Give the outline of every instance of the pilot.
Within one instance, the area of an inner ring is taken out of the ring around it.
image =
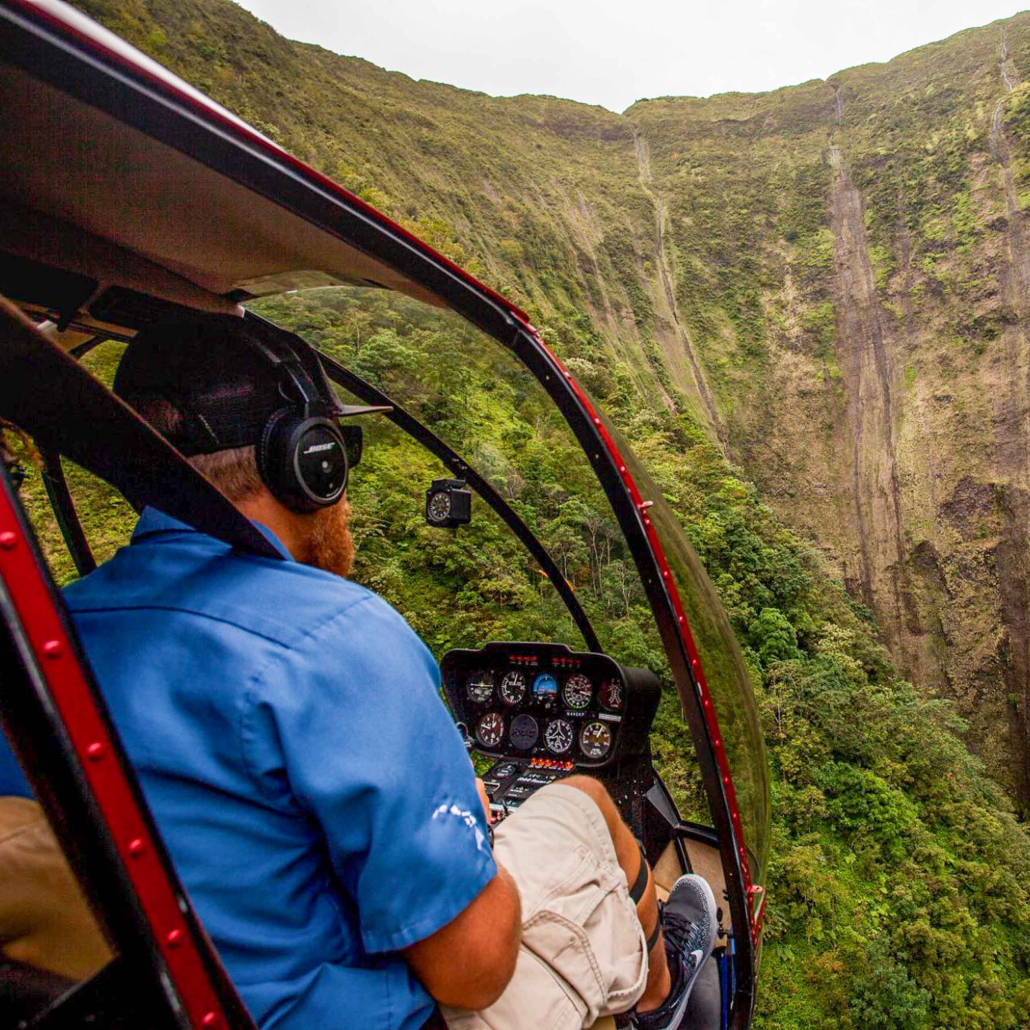
[[[540,789],[491,834],[489,802],[438,692],[440,674],[431,653],[399,614],[378,596],[348,579],[354,555],[347,498],[312,511],[298,502],[280,455],[268,453],[275,424],[299,412],[303,399],[240,318],[184,319],[142,330],[125,351],[114,387],[268,536],[284,561],[244,554],[152,508],[144,509],[128,547],[64,592],[75,626],[181,878],[243,999],[262,1030],[403,1029],[445,1023],[452,1028],[581,1028],[606,1015],[625,1012],[639,1030],[671,1030],[682,1025],[691,987],[713,947],[717,918],[712,890],[696,875],[680,878],[660,914],[651,870],[602,784],[578,775]]]

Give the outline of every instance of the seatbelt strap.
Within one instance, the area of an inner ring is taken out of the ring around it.
[[[649,868],[642,842],[637,840],[641,860],[639,870],[636,878],[629,890],[629,895],[634,904],[639,905],[647,886],[649,872]]]
[[[654,930],[648,938],[646,944],[646,951],[649,956],[658,941],[662,930],[661,909],[659,906],[659,913]]]
[[[643,844],[638,838],[637,842],[640,853],[640,865],[638,873],[633,884],[629,890],[629,895],[635,905],[639,905],[646,889],[649,875],[649,868]],[[649,955],[659,938],[662,926],[659,906],[659,917],[653,930],[646,943],[646,950]]]

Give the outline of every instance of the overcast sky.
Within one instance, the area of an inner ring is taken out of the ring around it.
[[[316,43],[339,53],[362,57],[391,70],[497,95],[552,94],[621,111],[640,98],[673,95],[705,96],[726,91],[762,91],[826,76],[853,65],[883,60],[961,30],[1013,15],[1021,7],[1012,0],[751,0],[449,0],[242,0],[242,5],[289,38]]]

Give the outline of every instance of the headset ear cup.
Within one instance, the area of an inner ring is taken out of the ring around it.
[[[339,428],[328,419],[299,417],[294,408],[284,407],[271,415],[264,426],[256,448],[256,455],[259,473],[266,486],[278,500],[297,513],[312,512],[336,503],[346,489],[349,471],[344,440]],[[321,457],[325,451],[331,451],[336,457]]]
[[[281,441],[288,437],[281,430],[285,421],[295,413],[291,407],[283,407],[270,416],[263,427],[256,449],[257,464],[260,477],[275,497],[292,508],[294,502],[286,485],[286,475],[289,469],[289,456],[282,453],[283,449]]]

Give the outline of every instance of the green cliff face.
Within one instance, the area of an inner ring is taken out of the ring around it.
[[[1030,279],[1023,210],[1028,203],[1026,109],[1030,85],[1020,83],[1019,67],[1030,68],[1030,18],[1021,15],[1005,23],[974,30],[899,58],[765,96],[640,102],[626,113],[650,144],[652,172],[669,204],[669,240],[678,262],[699,269],[677,277],[685,305],[696,309],[696,341],[727,422],[727,448],[791,525],[822,546],[849,590],[875,611],[896,661],[921,689],[954,699],[971,722],[970,740],[999,778],[1026,804],[1027,658],[1027,289]],[[722,201],[700,225],[701,194],[714,194]]]
[[[384,71],[364,61],[289,42],[226,0],[78,0],[78,6],[519,302],[633,443],[689,532],[722,597],[753,672],[773,763],[775,816],[761,1028],[1024,1028],[1030,1024],[1030,838],[959,733],[1024,811],[1028,802],[1030,423],[1030,81],[1030,14],[957,36],[890,61],[767,94],[642,100],[622,115],[547,97],[497,99]],[[362,531],[365,580],[392,599],[435,648],[557,626],[527,621],[536,585],[486,521],[455,546],[413,526],[410,454],[388,437],[364,464],[354,506],[377,505],[377,523]],[[509,456],[525,517],[557,553],[606,631],[642,665],[654,658],[634,616],[634,598],[616,589],[619,555],[594,561],[581,527],[605,512],[565,510],[561,485],[571,459],[552,440],[542,415],[521,410],[516,383],[481,372],[464,387]],[[431,328],[385,307],[356,337],[351,313],[317,296],[270,301],[268,312],[387,383],[420,355]],[[656,748],[666,777],[686,800],[693,780],[669,698],[657,721]],[[117,537],[126,515],[96,490],[86,516],[92,532]],[[484,599],[496,599],[494,621],[474,621]],[[418,368],[427,383],[445,382],[448,368]]]

